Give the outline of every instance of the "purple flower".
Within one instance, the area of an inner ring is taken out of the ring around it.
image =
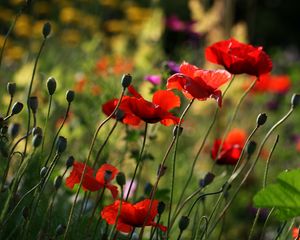
[[[161,76],[159,75],[147,75],[146,77],[145,75],[145,80],[146,80],[150,82],[154,85],[160,85],[161,81]]]
[[[179,64],[176,63],[176,62],[169,60],[171,61],[167,61],[166,64],[166,65],[171,72],[171,74],[179,73],[180,72],[179,68]]]

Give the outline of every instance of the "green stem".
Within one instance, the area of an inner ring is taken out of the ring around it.
[[[48,122],[50,117],[50,113],[51,109],[53,96],[51,94],[49,97],[49,101],[47,115],[44,128],[44,136],[42,142],[41,152],[43,153],[45,141],[47,133]]]
[[[260,240],[263,240],[264,238],[264,233],[268,222],[271,216],[274,211],[274,208],[272,208],[269,213],[266,219],[262,228],[261,233]]]

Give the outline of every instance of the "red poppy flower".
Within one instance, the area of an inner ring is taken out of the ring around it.
[[[195,98],[199,100],[205,100],[208,98],[215,98],[218,102],[218,104],[221,108],[222,104],[222,92],[218,88],[225,83],[231,79],[231,74],[224,70],[203,70],[197,67],[186,62],[183,62],[180,66],[180,72],[173,75],[168,79],[167,84],[167,89],[177,89],[183,92],[184,95],[188,98]]]
[[[109,183],[114,179],[114,178],[118,172],[118,170],[113,166],[109,164],[103,164],[98,170],[96,174],[96,177],[94,177],[94,171],[91,167],[87,166],[86,165],[86,169],[84,177],[82,182],[82,186],[84,190],[94,191],[98,191],[100,189],[105,187],[109,189],[114,199],[118,196],[118,191],[117,187]],[[73,168],[70,174],[66,179],[66,184],[69,188],[73,189],[74,185],[80,183],[84,168],[85,164],[78,162],[75,161],[73,164]]]
[[[292,231],[292,235],[293,239],[296,239],[299,235],[299,229],[295,227],[294,227]]]
[[[267,74],[260,77],[260,81],[256,83],[256,84],[252,90],[252,92],[266,92],[282,94],[287,92],[290,88],[291,86],[291,82],[289,76],[285,75],[275,75]]]
[[[132,204],[128,202],[123,201],[121,207],[120,214],[117,223],[117,227],[116,225],[117,230],[122,232],[129,233],[136,227],[143,227],[146,217],[148,217],[148,219],[144,226],[150,226],[159,227],[162,231],[166,231],[166,227],[156,223],[154,221],[155,216],[158,214],[157,210],[158,202],[157,200],[153,200],[149,216],[148,213],[149,209],[151,200],[150,199],[146,199],[135,204]],[[120,200],[116,200],[113,204],[105,207],[101,212],[101,216],[109,225],[115,224],[120,206]]]
[[[246,133],[244,130],[238,129],[233,129],[227,136],[223,143],[221,151],[220,149],[219,151],[222,140],[220,139],[215,140],[211,153],[212,159],[217,161],[217,164],[226,165],[235,165],[237,162],[240,156],[241,152],[246,140]]]
[[[255,47],[249,44],[241,43],[231,37],[230,39],[218,42],[206,48],[205,53],[206,59],[211,62],[216,64],[223,65],[226,70],[233,74],[240,74],[244,73],[258,77],[264,74],[269,73],[272,69],[272,64],[271,60],[267,54],[263,51],[263,47]]]

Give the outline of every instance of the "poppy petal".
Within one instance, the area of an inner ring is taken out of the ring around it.
[[[222,85],[229,81],[232,77],[232,76],[228,71],[224,70],[217,70],[213,71],[209,70],[199,70],[195,72],[195,77],[199,77],[209,86],[215,89],[219,88]]]
[[[166,111],[168,111],[176,107],[179,107],[180,105],[180,98],[171,91],[163,90],[159,90],[154,93],[152,101],[154,104],[158,105],[163,109]]]

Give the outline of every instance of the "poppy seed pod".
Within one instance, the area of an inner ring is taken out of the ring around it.
[[[61,136],[59,136],[56,144],[56,150],[58,154],[59,154],[63,153],[66,149],[67,145],[67,139],[65,137]]]
[[[51,24],[48,22],[46,22],[43,27],[42,33],[45,39],[46,38],[47,38],[51,32]]]
[[[48,171],[48,167],[42,167],[40,171],[40,177],[43,178],[45,177]]]
[[[160,215],[164,212],[165,208],[165,206],[166,206],[164,202],[160,201],[158,204],[157,209],[158,214]]]
[[[69,156],[66,162],[66,167],[68,168],[72,167],[75,160],[73,156]]]
[[[267,120],[267,115],[264,113],[260,113],[257,118],[256,122],[258,126],[260,126],[264,125]]]
[[[293,94],[293,95],[291,99],[291,104],[293,108],[297,107],[300,103],[300,94]]]
[[[12,107],[12,111],[11,115],[15,115],[21,112],[23,108],[23,104],[20,102],[16,102]]]
[[[249,157],[251,157],[254,152],[255,152],[257,145],[258,144],[254,141],[250,141],[247,145],[247,150],[246,148],[248,156]]]
[[[54,181],[54,187],[57,191],[59,189],[62,183],[63,178],[61,177],[63,176],[57,176]]]
[[[210,172],[206,173],[206,174],[203,179],[201,179],[199,183],[200,187],[203,187],[201,188],[205,187],[211,183],[212,183],[215,177],[215,175],[213,173]]]
[[[42,135],[42,129],[40,127],[37,127],[33,128],[32,132],[33,136],[38,134]]]
[[[8,129],[8,133],[11,138],[15,138],[18,134],[20,129],[20,124],[16,123],[13,123],[9,125]]]
[[[42,136],[41,134],[38,134],[34,135],[34,136],[32,140],[33,147],[35,148],[39,147],[42,142],[43,137]]]
[[[48,92],[50,96],[54,94],[56,90],[56,86],[57,87],[56,81],[53,77],[49,77],[47,81],[47,86]]]
[[[38,98],[35,96],[33,96],[29,98],[29,106],[34,114],[36,113],[38,106]]]
[[[123,88],[126,88],[131,84],[132,80],[132,76],[129,74],[125,74],[122,76],[121,83]]]
[[[11,97],[13,97],[16,91],[16,83],[12,82],[9,82],[7,85],[7,91]]]
[[[179,137],[182,133],[183,129],[182,127],[179,127],[179,132],[177,132],[178,130],[178,126],[176,125],[173,129],[173,136],[176,137],[177,137],[177,133]]]
[[[189,221],[190,221],[188,216],[182,216],[179,222],[179,227],[180,231],[184,231],[188,226],[189,225]]]
[[[66,93],[66,99],[68,102],[69,103],[70,103],[74,100],[75,96],[75,92],[72,90],[68,90]]]
[[[64,234],[66,227],[65,225],[61,224],[59,224],[56,229],[55,231],[55,235],[58,236],[62,235],[63,234]]]
[[[125,185],[126,181],[126,178],[124,173],[123,172],[119,172],[116,177],[116,180],[119,186],[121,186],[121,187]]]

